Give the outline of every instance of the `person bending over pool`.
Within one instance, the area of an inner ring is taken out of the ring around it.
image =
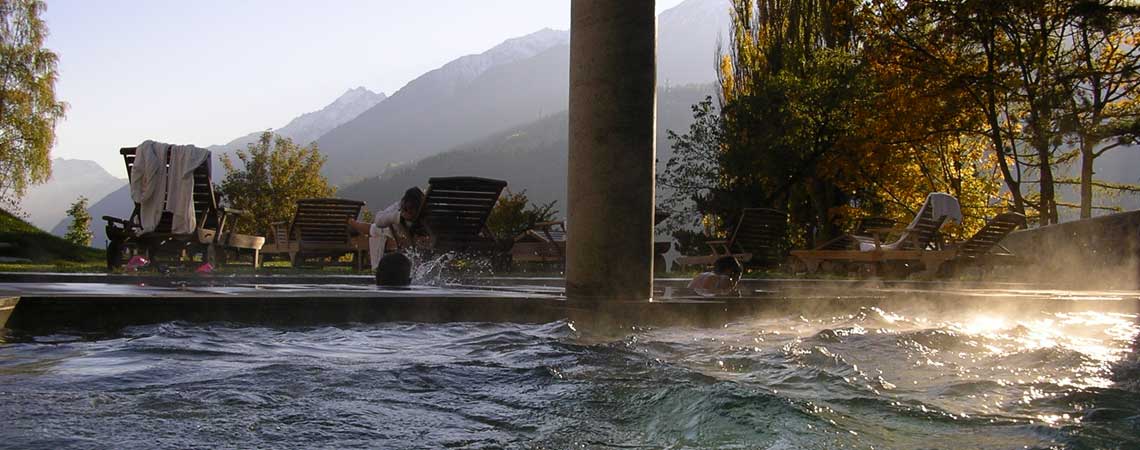
[[[743,271],[741,264],[733,256],[724,256],[714,261],[714,270],[710,272],[705,272],[698,275],[689,283],[688,288],[692,289],[701,296],[710,296],[730,294],[735,290]]]
[[[409,240],[411,236],[424,234],[422,226],[416,220],[423,204],[425,195],[418,187],[412,187],[405,192],[401,200],[374,214],[372,223],[361,222],[352,218],[348,219],[348,225],[358,232],[369,236],[369,251],[371,267],[376,270],[382,257],[385,253],[398,251],[402,246],[410,245]]]

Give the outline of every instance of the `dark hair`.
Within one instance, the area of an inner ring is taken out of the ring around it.
[[[717,259],[714,263],[714,271],[719,274],[722,273],[730,272],[738,274],[742,274],[743,268],[739,261],[731,256],[724,256]]]
[[[413,187],[406,190],[401,200],[402,209],[405,205],[414,204],[418,210],[422,206],[425,196],[424,192],[418,187]]]
[[[425,200],[425,193],[418,187],[413,187],[406,190],[401,200],[400,205],[401,210],[406,209],[408,205],[415,205],[416,215],[422,217]],[[414,236],[425,236],[429,234],[421,220],[405,221],[401,215],[400,220],[410,234]]]
[[[376,271],[376,284],[379,286],[407,286],[411,284],[411,276],[412,264],[410,259],[403,254],[398,252],[385,254],[379,261]]]

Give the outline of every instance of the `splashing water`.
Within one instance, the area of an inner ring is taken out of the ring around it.
[[[94,341],[59,334],[0,346],[0,413],[6,418],[3,445],[15,448],[149,448],[162,447],[383,448],[622,447],[645,448],[925,448],[1134,447],[1140,445],[1140,406],[1137,315],[1093,312],[1025,314],[1018,316],[939,315],[865,308],[853,314],[756,318],[711,329],[682,327],[642,328],[615,334],[585,334],[566,321],[537,325],[470,323],[442,324],[393,323],[347,327],[271,328],[173,323],[125,329],[121,334]]]

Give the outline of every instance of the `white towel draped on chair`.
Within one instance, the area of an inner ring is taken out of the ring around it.
[[[945,193],[935,192],[928,195],[923,205],[912,221],[907,227],[907,231],[894,242],[876,245],[873,239],[860,239],[859,246],[860,251],[889,250],[897,250],[910,239],[910,234],[916,232],[919,225],[923,220],[931,220],[940,225],[947,220],[952,220],[960,224],[963,219],[959,202],[954,196]],[[927,210],[931,211],[928,218]]]
[[[194,170],[211,156],[208,150],[188,145],[173,146],[168,144],[148,140],[138,145],[131,175],[130,189],[132,200],[140,205],[139,209],[142,232],[153,232],[161,219],[163,211],[171,211],[173,219],[171,232],[183,234],[193,232],[197,225],[193,200]],[[167,171],[167,155],[168,151],[170,167]]]

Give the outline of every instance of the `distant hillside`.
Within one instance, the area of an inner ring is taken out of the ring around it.
[[[344,186],[352,181],[378,174],[390,166],[415,161],[504,129],[521,126],[549,114],[564,110],[568,107],[569,33],[565,31],[544,30],[538,33],[508,41],[482,54],[460,58],[413,81],[383,102],[320,138],[317,144],[329,157],[324,173],[333,183]],[[728,0],[688,0],[661,13],[658,20],[658,84],[669,86],[712,83],[716,78],[716,50],[718,37],[726,34],[730,25]],[[511,53],[511,58],[491,58],[502,53]],[[530,53],[516,50],[525,43]]]
[[[14,216],[7,211],[0,210],[0,244],[0,256],[7,257],[29,259],[34,262],[71,261],[81,262],[86,261],[99,261],[104,259],[104,252],[94,248],[78,246],[55,236],[50,235],[30,224]]]
[[[498,178],[508,181],[508,189],[517,192],[525,189],[529,198],[535,202],[557,201],[556,209],[565,215],[568,142],[568,115],[564,111],[528,124],[513,127],[477,141],[459,146],[451,151],[429,157],[409,165],[392,169],[380,177],[369,178],[342,188],[338,193],[340,197],[363,200],[374,210],[393,203],[409,185],[425,187],[430,177],[464,175]],[[666,136],[668,130],[685,133],[692,121],[691,106],[713,93],[712,85],[659,88],[657,123],[657,152],[659,169],[672,153]]]
[[[508,40],[481,54],[461,57],[410,82],[387,99],[354,119],[322,136],[316,143],[328,157],[323,173],[334,183],[377,174],[390,164],[412,161],[515,124],[525,123],[566,108],[568,75],[568,32],[545,29],[523,37]]]
[[[686,0],[673,8],[663,11],[658,18],[658,73],[657,80],[659,85],[676,86],[692,84],[703,84],[715,81],[717,64],[716,51],[718,39],[726,42],[731,25],[729,0]]]
[[[375,93],[363,87],[357,87],[346,92],[331,103],[320,110],[303,114],[293,119],[285,126],[272,130],[276,134],[292,139],[295,143],[306,145],[316,140],[322,135],[357,116],[387,98],[384,93]],[[256,142],[263,132],[257,131],[233,140],[226,144],[210,146],[210,150],[233,150],[246,148],[248,144]]]
[[[90,204],[97,201],[107,194],[126,184],[126,180],[114,177],[94,161],[57,158],[52,161],[52,176],[47,183],[30,187],[19,208],[28,215],[29,222],[42,230],[49,230],[65,217],[67,208],[81,196],[87,196]]]
[[[342,124],[351,120],[387,98],[384,93],[375,93],[363,87],[358,87],[347,91],[331,103],[320,110],[303,114],[293,119],[285,126],[272,130],[275,134],[290,138],[296,143],[306,145],[315,141],[322,135]],[[224,155],[231,155],[237,150],[245,148],[259,139],[262,131],[256,131],[221,145],[207,147],[213,152],[214,163],[212,168],[215,179],[220,181],[224,173],[221,160]]]

